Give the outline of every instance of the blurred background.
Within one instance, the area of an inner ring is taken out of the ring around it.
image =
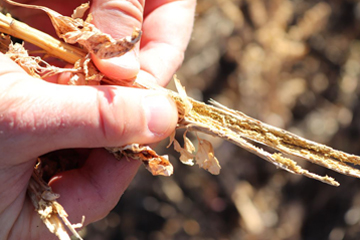
[[[360,104],[359,100],[360,52],[360,2],[353,0],[331,0],[325,1],[303,0],[198,0],[194,30],[184,63],[178,74],[190,97],[203,101],[212,98],[229,107],[273,125],[283,128],[312,140],[327,144],[335,148],[354,154],[360,154]],[[192,167],[182,165],[178,160],[179,154],[170,149],[166,149],[167,141],[159,145],[158,153],[169,154],[174,167],[174,175],[170,177],[155,177],[142,168],[115,208],[106,218],[87,227],[83,232],[86,240],[136,240],[140,239],[163,240],[261,239],[350,240],[360,239],[360,180],[340,175],[329,170],[301,161],[300,165],[317,173],[334,177],[340,182],[341,186],[336,188],[316,181],[288,173],[234,145],[218,139],[210,139],[214,146],[216,155],[222,167],[220,175],[214,176],[196,166]]]

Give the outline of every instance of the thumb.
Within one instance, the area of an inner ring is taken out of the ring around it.
[[[143,13],[144,1],[138,0],[127,1],[121,0],[96,0],[92,2],[91,12],[93,19],[93,24],[103,32],[112,36],[113,38],[118,39],[131,35],[135,27],[141,29],[143,18]],[[109,59],[99,59],[94,56],[93,60],[100,71],[112,79],[134,79],[140,70],[140,65],[138,57],[139,51],[139,45],[138,43],[134,50],[131,51],[122,56]],[[113,71],[113,69],[117,69],[117,71]]]
[[[1,55],[0,59],[6,66],[7,74],[0,75],[0,143],[0,153],[11,154],[11,159],[30,159],[54,150],[68,148],[88,148],[121,146],[132,143],[139,143],[143,144],[156,142],[168,136],[175,129],[177,121],[177,112],[175,104],[167,96],[154,91],[140,89],[111,86],[73,86],[53,84],[33,78],[24,73],[18,66]]]

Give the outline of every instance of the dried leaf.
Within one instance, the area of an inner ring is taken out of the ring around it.
[[[74,85],[99,85],[104,76],[103,74],[99,72],[93,63],[89,55],[86,55],[84,58],[80,59],[75,63],[73,68],[60,68],[53,66],[49,64],[45,61],[38,57],[29,56],[28,53],[22,44],[16,43],[14,44],[10,42],[10,44],[8,47],[8,51],[4,54],[6,55],[20,66],[30,75],[34,77],[41,78],[45,78],[57,74],[67,72],[71,72],[72,74],[69,81],[69,84]]]
[[[69,81],[70,86],[71,85],[99,85],[101,80],[102,80],[104,76],[105,75],[98,71],[98,70],[93,63],[89,55],[87,55],[83,58],[78,60],[74,65],[73,69],[76,69],[76,72],[73,73]]]
[[[189,140],[186,136],[187,131],[185,131],[183,135],[184,143],[184,148],[182,147],[181,146],[179,142],[175,139],[175,130],[174,132],[170,137],[170,142],[169,147],[173,142],[174,146],[174,150],[180,153],[180,157],[179,159],[182,163],[186,165],[192,166],[194,165],[194,161],[195,153],[194,155],[195,149],[195,148],[193,144],[190,139]]]
[[[150,159],[149,158],[147,162],[142,159],[144,158],[141,158],[141,159],[145,165],[146,169],[150,171],[154,176],[162,175],[163,176],[171,176],[173,173],[173,166],[170,164],[166,164],[169,163],[168,155],[163,155],[165,156],[158,156]]]
[[[70,16],[75,19],[76,18],[82,18],[87,10],[90,8],[90,3],[88,2],[86,3],[84,3],[79,6],[74,10],[72,15]]]
[[[28,8],[39,9],[45,11],[50,18],[58,36],[64,39],[65,42],[72,44],[78,43],[87,49],[90,53],[94,54],[98,57],[104,59],[120,56],[133,49],[135,45],[141,38],[141,30],[136,28],[134,30],[131,36],[116,40],[109,35],[102,32],[92,24],[79,18],[74,19],[70,17],[64,16],[48,8],[42,6],[22,4],[9,0],[4,0],[9,3],[15,5]]]
[[[191,153],[195,152],[195,147],[190,139],[186,137],[186,131],[183,136],[184,142],[184,147],[187,151]]]
[[[46,77],[65,72],[76,72],[77,70],[66,68],[60,68],[53,66],[49,64],[45,61],[38,57],[29,56],[23,45],[23,44],[16,43],[14,44],[11,42],[8,47],[8,51],[4,54],[20,66],[30,75],[37,78],[46,78]]]
[[[107,148],[107,150],[116,156],[119,160],[123,157],[130,158],[142,161],[147,169],[154,175],[159,175],[168,176],[172,175],[173,171],[173,167],[169,161],[167,156],[160,156],[153,150],[148,146],[141,145],[137,144],[131,144],[121,147],[111,148]]]
[[[180,160],[183,164],[191,166],[195,165],[194,164],[194,160],[193,162],[194,157],[195,157],[193,153],[188,151],[187,149],[181,147],[178,141],[174,140],[174,147],[175,151],[179,152],[180,154]]]
[[[20,66],[30,75],[34,77],[41,78],[39,74],[38,75],[39,63],[42,60],[39,58],[29,56],[27,51],[25,49],[22,44],[16,43],[15,44],[11,43],[8,47],[8,50],[5,55],[7,55],[10,59],[14,61]]]
[[[174,130],[169,137],[169,145],[168,143],[167,148],[169,148],[173,143],[175,139],[176,131],[177,130]]]
[[[198,150],[195,157],[196,162],[199,166],[200,167],[206,170],[215,175],[219,175],[221,167],[220,166],[218,161],[214,154],[214,151],[212,145],[209,141],[202,139],[198,138],[199,142]]]

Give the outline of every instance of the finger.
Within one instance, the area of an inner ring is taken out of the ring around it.
[[[29,157],[34,157],[53,150],[67,148],[86,148],[120,146],[132,143],[150,143],[159,141],[170,134],[175,128],[177,121],[177,112],[175,104],[166,96],[153,91],[139,89],[110,86],[71,86],[52,84],[31,77],[26,74],[14,63],[8,60],[4,55],[0,55],[0,60],[7,72],[0,73],[0,143],[0,151],[20,157],[25,154]]]
[[[91,9],[94,25],[104,32],[112,36],[113,38],[118,39],[131,35],[135,28],[141,28],[143,19],[143,12],[144,0],[133,0],[129,1],[119,0],[94,0]],[[139,49],[139,43],[135,48],[135,49],[122,56],[109,59],[99,59],[94,56],[93,60],[100,71],[112,79],[125,79],[134,80],[140,69],[140,65],[138,57]]]
[[[55,193],[59,193],[60,197],[58,200],[70,214],[73,222],[79,222],[82,215],[85,215],[86,223],[92,222],[101,219],[107,215],[110,210],[114,208],[123,193],[133,178],[140,164],[139,161],[132,160],[128,161],[124,159],[116,161],[113,156],[102,149],[94,149],[82,168],[61,173],[54,178],[49,183]],[[70,187],[76,183],[78,187]]]
[[[196,1],[192,0],[169,1],[169,0],[158,0],[146,2],[145,17],[143,24],[143,32],[144,32],[141,43],[140,62],[141,70],[150,74],[157,80],[160,85],[165,86],[170,80],[183,61],[184,53],[189,41],[193,26],[194,16]]]

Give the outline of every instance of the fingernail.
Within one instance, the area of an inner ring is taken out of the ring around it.
[[[174,122],[176,121],[177,117],[174,117],[174,114],[176,114],[175,105],[167,96],[163,95],[150,95],[145,97],[143,105],[146,113],[148,128],[153,134],[158,135],[162,135],[167,132],[168,132],[170,127],[175,126]]]
[[[139,60],[134,50],[131,51],[126,53],[123,56],[110,58],[108,59],[101,59],[95,58],[93,59],[97,67],[107,76],[113,79],[132,79],[138,74],[140,69],[140,65]]]
[[[135,51],[130,51],[119,57],[115,57],[107,59],[103,59],[103,61],[108,62],[118,67],[125,69],[137,69],[140,67],[138,58],[136,55]]]

